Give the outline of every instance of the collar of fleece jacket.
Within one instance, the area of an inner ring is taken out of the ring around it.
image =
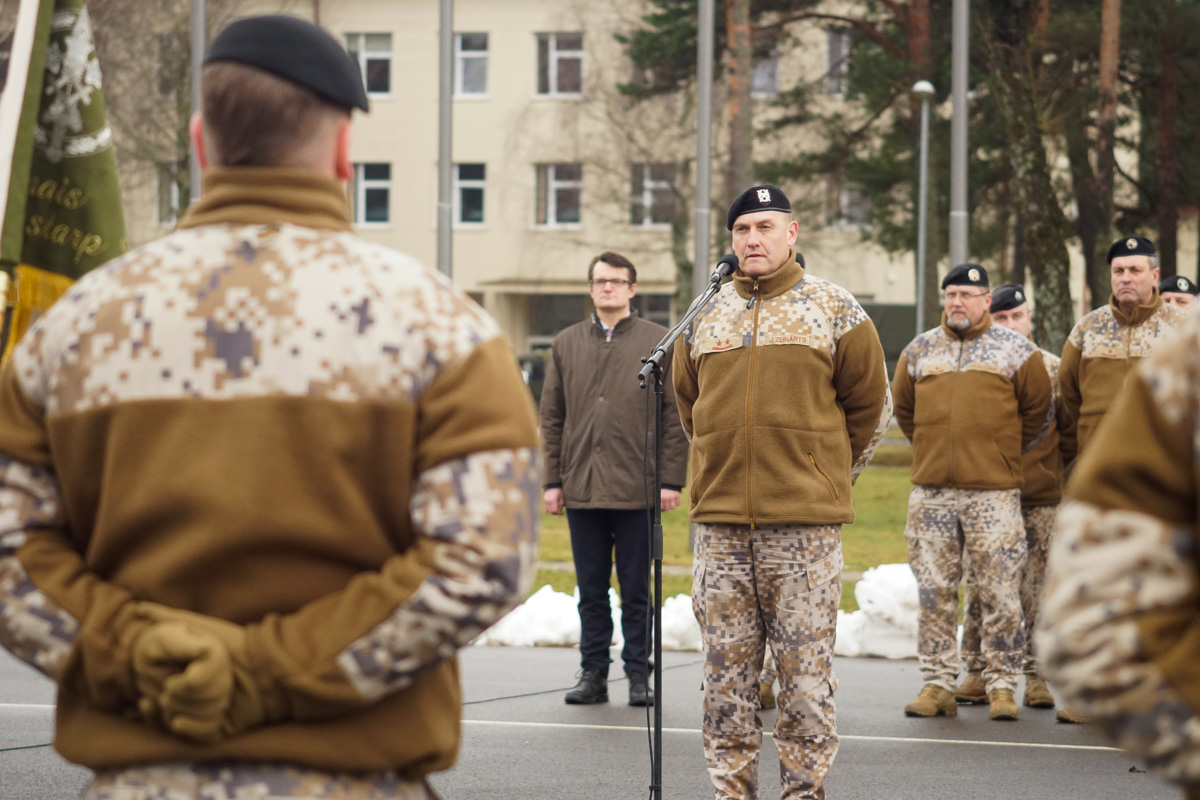
[[[1110,295],[1109,305],[1115,319],[1123,326],[1134,327],[1143,323],[1152,317],[1157,310],[1163,305],[1163,299],[1155,287],[1149,303],[1137,306],[1131,315],[1127,317],[1120,309],[1114,295]]]
[[[976,338],[982,335],[993,323],[990,312],[986,311],[978,322],[966,331],[960,332],[948,326],[946,322],[947,317],[945,309],[943,310],[941,322],[941,326],[947,334],[956,339],[967,340]]]
[[[203,188],[201,198],[190,208],[177,227],[190,228],[214,224],[257,224],[290,223],[309,228],[345,231],[352,231],[349,208],[344,190],[338,181],[305,169],[281,167],[213,167],[202,174]]]
[[[796,285],[804,276],[806,270],[797,262],[794,249],[791,249],[787,260],[782,267],[775,272],[757,279],[744,275],[740,270],[734,273],[733,281],[735,289],[740,296],[746,299],[756,296],[762,301],[781,295]],[[758,291],[753,290],[757,281]]]

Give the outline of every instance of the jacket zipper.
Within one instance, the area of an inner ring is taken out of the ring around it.
[[[835,488],[830,480],[820,468],[817,463],[813,454],[808,452],[807,457],[817,473],[822,478],[830,492],[831,495],[835,498],[838,496]]]
[[[752,326],[752,339],[750,351],[750,361],[747,385],[746,416],[747,482],[747,507],[751,530],[756,528],[756,521],[754,515],[754,506],[752,498],[752,462],[751,423],[755,358],[757,347],[757,332],[760,304],[755,302],[759,288],[757,279],[755,279],[752,290],[752,296],[746,307],[754,307]]]
[[[958,344],[958,358],[955,373],[955,379],[951,389],[950,408],[953,409],[957,407],[955,400],[957,389],[957,384],[961,377],[963,355],[965,348],[966,340],[962,339]],[[956,466],[956,454],[952,452],[951,462],[952,468],[952,479],[957,485]]]

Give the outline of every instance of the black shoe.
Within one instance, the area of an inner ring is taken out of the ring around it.
[[[635,674],[629,676],[629,705],[645,707],[654,705],[655,701],[654,694],[648,685],[648,675],[644,674]]]
[[[605,703],[609,700],[607,690],[607,677],[601,670],[594,668],[585,668],[577,685],[565,695],[565,704],[580,705]]]

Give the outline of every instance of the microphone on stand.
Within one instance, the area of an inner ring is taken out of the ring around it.
[[[739,261],[737,255],[730,253],[722,257],[715,266],[715,270],[708,280],[713,284],[718,284],[730,276],[737,270]]]

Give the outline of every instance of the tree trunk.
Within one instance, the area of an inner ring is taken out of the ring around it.
[[[1179,94],[1181,43],[1176,0],[1164,0],[1165,12],[1165,24],[1161,37],[1158,115],[1157,123],[1158,141],[1156,170],[1158,175],[1159,195],[1156,211],[1158,232],[1157,251],[1162,278],[1177,274],[1176,259],[1180,188],[1180,170],[1177,125],[1179,106]]]
[[[1095,252],[1096,257],[1088,277],[1092,306],[1098,305],[1106,300],[1111,292],[1111,280],[1106,259],[1107,248],[1112,238],[1114,202],[1113,198],[1115,166],[1114,146],[1117,103],[1117,90],[1119,57],[1121,0],[1102,0],[1098,90],[1099,94],[1097,117],[1098,137],[1096,142],[1097,164],[1096,180],[1100,230]]]
[[[749,0],[728,0],[726,8],[728,37],[729,107],[729,159],[726,178],[726,194],[731,199],[753,183],[752,149],[754,131],[753,126],[751,87],[753,56],[751,37]]]
[[[1084,308],[1094,308],[1106,301],[1109,293],[1110,282],[1104,251],[1099,244],[1105,227],[1101,225],[1099,196],[1095,172],[1090,161],[1090,144],[1087,134],[1087,118],[1081,106],[1067,109],[1063,124],[1067,154],[1077,210],[1075,230],[1080,240],[1085,266],[1085,288],[1091,290],[1089,296],[1078,298]],[[1103,278],[1103,288],[1099,295],[1092,287],[1092,276],[1098,272]]]
[[[1042,136],[1041,111],[1035,65],[1039,60],[1029,46],[1029,36],[1033,28],[1029,10],[1009,6],[997,12],[997,40],[993,42],[990,53],[992,67],[989,81],[1004,119],[1014,177],[1016,216],[1023,228],[1022,238],[1027,268],[1033,281],[1037,341],[1053,352],[1060,352],[1074,322],[1069,287],[1069,257],[1066,243],[1071,231],[1053,187],[1046,149]]]

